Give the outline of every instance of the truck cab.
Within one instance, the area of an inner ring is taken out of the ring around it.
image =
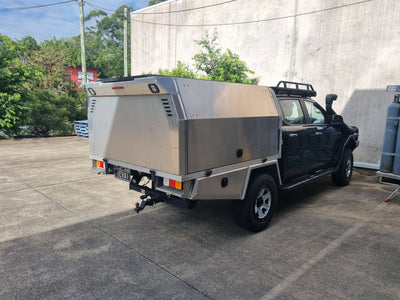
[[[327,97],[327,109],[322,108],[317,102],[310,98],[316,96],[316,92],[310,84],[306,84],[280,81],[277,86],[272,88],[277,96],[282,115],[282,136],[283,140],[282,153],[279,163],[280,173],[283,184],[282,188],[286,189],[291,188],[320,174],[329,173],[334,173],[343,152],[343,148],[346,147],[352,151],[358,146],[358,129],[355,127],[348,127],[342,121],[338,122],[336,121],[341,118],[332,110],[332,102],[338,97],[330,93]],[[343,130],[343,127],[347,127],[347,130]],[[347,173],[349,177],[352,174]]]

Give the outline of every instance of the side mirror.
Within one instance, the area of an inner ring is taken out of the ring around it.
[[[335,101],[337,99],[337,95],[335,94],[328,94],[326,97],[326,110],[329,115],[336,115],[336,114],[332,107],[333,101]]]

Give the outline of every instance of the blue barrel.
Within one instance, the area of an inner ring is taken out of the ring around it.
[[[400,110],[400,105],[399,98],[395,97],[394,101],[389,105],[387,115],[386,122],[386,126],[384,138],[383,148],[380,166],[380,171],[390,173],[394,170],[394,160],[396,156],[396,153],[400,153],[400,131],[398,131],[399,120]],[[396,161],[396,170],[397,174],[400,174],[400,156]],[[399,142],[396,146],[397,139]]]

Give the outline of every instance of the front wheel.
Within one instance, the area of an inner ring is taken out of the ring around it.
[[[277,203],[277,188],[274,180],[269,174],[261,174],[249,185],[246,196],[244,200],[234,200],[234,218],[237,224],[243,228],[256,232],[260,231],[266,228],[272,217],[276,209]]]
[[[337,171],[337,172],[333,173],[332,176],[332,180],[336,185],[341,186],[345,186],[349,184],[352,176],[353,166],[353,155],[351,150],[346,148],[343,158]]]

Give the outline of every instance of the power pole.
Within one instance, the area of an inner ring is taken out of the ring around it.
[[[128,29],[128,16],[127,9],[125,6],[124,11],[124,77],[127,77],[128,75],[128,47],[127,43]]]
[[[84,91],[86,90],[87,78],[86,62],[85,49],[85,43],[84,24],[84,8],[83,10],[84,5],[83,0],[79,0],[79,5],[80,25],[80,30],[81,50],[82,72],[82,88]]]

